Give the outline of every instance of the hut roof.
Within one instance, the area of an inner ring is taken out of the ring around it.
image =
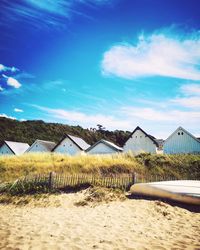
[[[72,135],[67,134],[65,135],[64,136],[52,150],[52,151],[59,146],[64,139],[68,138],[77,146],[78,146],[79,149],[84,150],[85,150],[91,146],[87,143],[81,138],[76,136],[72,136]]]
[[[122,151],[124,150],[120,147],[109,141],[102,139],[98,141],[86,150],[86,152],[90,151],[90,150],[100,143],[102,143],[113,149],[117,151]]]
[[[8,141],[4,141],[4,142],[9,148],[13,153],[17,155],[22,154],[29,148],[29,144],[20,142]]]

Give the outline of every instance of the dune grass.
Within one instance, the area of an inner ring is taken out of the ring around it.
[[[83,155],[71,156],[59,154],[45,153],[30,153],[19,156],[0,156],[0,182],[8,182],[16,180],[18,178],[31,174],[44,174],[53,171],[58,173],[73,174],[85,173],[92,174],[104,174],[102,175],[112,174],[131,173],[136,172],[140,174],[150,174],[164,176],[170,175],[180,179],[182,178],[187,179],[200,179],[200,155],[154,155],[143,153],[136,156],[130,153],[109,155]]]
[[[159,155],[153,154],[143,153],[141,154],[140,154],[135,157],[138,162],[143,166],[145,167],[145,172],[153,175],[157,174],[162,176],[169,175],[179,179],[196,179],[200,180],[200,154],[196,155],[192,154],[167,155],[157,154]]]
[[[60,173],[78,174],[78,173],[101,174],[111,174],[128,173],[132,173],[135,171],[142,173],[146,169],[133,157],[126,157],[128,156],[123,154],[107,155],[83,155],[71,156],[59,154],[42,153],[38,153],[32,154],[31,153],[18,156],[0,156],[0,182],[8,181],[12,181],[20,177],[30,174],[43,174],[48,173],[52,171]]]

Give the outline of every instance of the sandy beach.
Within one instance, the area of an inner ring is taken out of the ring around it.
[[[158,201],[153,201],[141,199],[136,200],[132,199],[127,199],[123,201],[118,200],[106,203],[89,203],[84,206],[77,206],[75,203],[84,199],[85,192],[66,194],[52,195],[48,198],[48,202],[32,202],[26,205],[19,206],[4,204],[0,204],[0,249],[64,249],[71,249],[75,250],[82,249],[172,249],[200,249],[200,213],[190,211],[186,209],[171,205]]]

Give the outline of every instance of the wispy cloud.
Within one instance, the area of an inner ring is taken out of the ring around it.
[[[60,0],[54,1],[56,0],[37,1],[39,0],[25,0],[25,2],[29,5],[38,9],[42,11],[42,10],[47,12],[56,14],[61,16],[65,16],[68,9],[71,7],[72,1]]]
[[[87,127],[96,127],[96,125],[100,123],[108,129],[126,129],[131,127],[130,122],[126,120],[125,122],[123,119],[119,119],[113,116],[105,115],[98,113],[100,114],[85,114],[87,113],[72,110],[60,109],[54,109],[37,105],[31,105],[34,107],[48,114],[53,118],[56,119],[60,119],[58,120],[68,122],[71,124],[82,125],[80,126]]]
[[[99,123],[106,127],[106,129],[113,130],[118,129],[127,130],[131,131],[138,125],[148,130],[155,136],[163,138],[167,138],[171,132],[175,129],[180,125],[187,128],[193,128],[191,129],[199,134],[198,128],[198,124],[200,120],[200,111],[186,111],[178,109],[174,109],[168,110],[168,108],[162,109],[161,107],[160,109],[152,107],[145,108],[137,106],[124,106],[119,109],[117,115],[105,115],[100,113],[92,114],[87,114],[89,113],[65,109],[57,109],[36,105],[31,105],[35,108],[43,112],[42,119],[45,119],[49,121],[54,121],[71,124],[72,125],[80,125],[86,128],[92,127],[96,127]]]
[[[0,88],[0,92],[4,90],[4,89],[1,85]]]
[[[62,27],[66,26],[66,23],[72,15],[80,15],[85,16],[85,14],[79,11],[78,12],[78,7],[83,5],[92,6],[98,6],[108,4],[114,0],[54,0],[47,0],[43,1],[37,0],[24,0],[16,2],[10,1],[5,1],[3,0],[0,12],[3,22],[7,24],[9,21],[14,22],[19,21],[23,21],[28,23],[38,28],[42,28],[43,27],[47,28],[52,27]]]
[[[29,73],[25,72],[19,72],[21,73],[17,73],[15,76],[16,79],[31,79],[35,78],[35,76]]]
[[[143,120],[148,121],[161,122],[177,124],[190,123],[196,123],[200,121],[200,111],[186,111],[178,109],[169,110],[167,109],[160,109],[160,110],[150,107],[152,108],[132,107],[123,107],[122,110],[126,115],[132,119]]]
[[[199,108],[200,110],[200,97],[184,97],[179,98],[176,98],[171,100],[172,103],[177,104],[180,106],[190,108]]]
[[[163,109],[172,109],[177,108],[181,109],[186,108],[190,111],[200,109],[200,84],[182,84],[178,90],[178,94],[174,97],[172,98],[168,98],[170,97],[160,100],[156,99],[152,100],[144,99],[141,98],[137,100],[138,104],[142,104],[142,106],[147,105],[145,106],[157,108],[156,109],[158,110],[162,108]]]
[[[14,108],[14,112],[16,112],[20,113],[25,112],[23,110],[18,108]]]
[[[182,107],[191,108],[196,108],[200,109],[200,84],[185,84],[181,86],[180,91],[182,95],[182,96],[171,99],[171,103],[178,105]]]
[[[2,64],[0,64],[0,72],[2,72],[9,71],[14,73],[15,72],[19,71],[20,70],[15,67],[14,66],[10,67],[6,66]]]
[[[152,130],[158,135],[165,137],[169,136],[169,132],[170,128],[174,129],[180,125],[189,129],[192,129],[198,136],[200,133],[199,129],[200,115],[200,85],[196,84],[183,84],[179,89],[178,93],[179,97],[170,98],[163,100],[159,101],[153,100],[143,100],[139,99],[136,105],[124,106],[118,111],[124,113],[124,119],[132,120],[141,125],[144,124]]]
[[[188,35],[179,36],[163,32],[157,33],[147,36],[140,36],[136,44],[124,43],[112,46],[109,50],[104,53],[102,64],[102,73],[105,75],[111,75],[128,79],[140,77],[158,76],[173,77],[183,79],[196,80],[200,80],[200,32],[198,31]]]
[[[200,84],[185,84],[183,85],[182,85],[180,89],[183,94],[186,95],[200,96]]]

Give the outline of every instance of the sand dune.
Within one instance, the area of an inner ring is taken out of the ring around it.
[[[168,249],[200,249],[200,213],[195,213],[179,207],[174,207],[159,201],[155,201],[127,199],[124,201],[116,201],[98,204],[90,203],[86,206],[75,206],[74,203],[83,199],[85,195],[84,191],[71,194],[52,195],[49,199],[48,206],[38,205],[36,206],[34,202],[24,206],[4,205],[0,205],[0,249],[70,249]]]

